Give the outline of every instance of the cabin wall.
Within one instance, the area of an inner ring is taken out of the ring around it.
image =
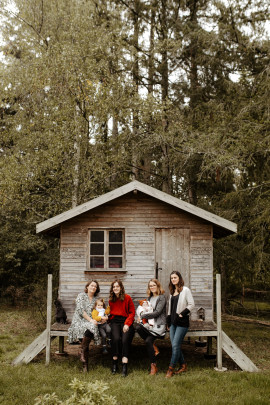
[[[212,225],[190,214],[184,212],[172,206],[138,192],[137,194],[130,193],[90,211],[63,224],[61,229],[60,266],[60,277],[59,294],[70,320],[74,311],[76,295],[83,291],[85,283],[95,278],[99,282],[101,289],[100,296],[107,299],[111,282],[117,278],[122,279],[126,292],[132,296],[137,307],[138,300],[145,297],[148,280],[154,277],[156,264],[155,253],[155,228],[177,228],[190,230],[190,243],[189,247],[190,267],[189,287],[191,288],[195,300],[196,308],[192,316],[196,320],[196,312],[199,307],[204,307],[206,311],[206,318],[212,320],[212,282],[213,278],[212,239]],[[118,271],[94,270],[90,272],[88,267],[89,228],[123,228],[125,232],[125,243],[126,265],[125,271]]]

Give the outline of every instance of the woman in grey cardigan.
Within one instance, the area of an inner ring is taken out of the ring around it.
[[[156,339],[163,339],[165,335],[166,331],[166,299],[164,295],[164,291],[160,283],[157,279],[151,279],[148,284],[148,291],[147,289],[148,300],[153,308],[152,312],[144,312],[140,314],[139,321],[143,319],[147,320],[151,319],[154,320],[154,325],[152,326],[146,324],[147,327],[140,323],[136,328],[138,333],[145,341],[149,358],[151,365],[150,375],[154,375],[158,372],[156,361],[156,356],[160,353],[157,347],[154,343]]]
[[[189,324],[189,314],[194,307],[194,301],[190,289],[184,286],[184,282],[181,274],[177,271],[173,271],[170,275],[170,281],[169,286],[170,294],[167,320],[167,324],[170,330],[170,337],[172,348],[172,355],[169,367],[165,378],[170,378],[175,374],[179,374],[186,371],[187,367],[183,355],[181,348],[182,342],[188,330]],[[176,371],[174,371],[175,367],[178,362],[180,363],[180,368]]]

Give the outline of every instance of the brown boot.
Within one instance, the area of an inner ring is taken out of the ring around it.
[[[156,363],[151,363],[151,369],[149,375],[155,375],[158,371],[158,369]]]
[[[82,341],[81,346],[80,360],[83,364],[83,372],[87,372],[88,370],[88,365],[89,349],[89,345],[91,341],[91,338],[87,337],[84,337]]]
[[[168,370],[166,374],[166,378],[171,378],[174,374],[174,367],[169,366]]]
[[[174,373],[176,374],[180,374],[187,371],[187,364],[185,363],[181,365],[179,369]]]
[[[160,353],[158,348],[153,342],[154,353],[155,351],[155,356],[156,356]]]

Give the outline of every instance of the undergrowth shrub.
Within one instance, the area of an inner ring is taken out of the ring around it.
[[[61,401],[55,393],[47,394],[40,396],[35,399],[35,405],[87,405],[116,405],[117,401],[115,397],[107,394],[106,392],[109,388],[107,384],[102,381],[98,380],[94,382],[84,382],[74,378],[72,382],[69,385],[72,389],[74,391],[70,398],[63,401]]]

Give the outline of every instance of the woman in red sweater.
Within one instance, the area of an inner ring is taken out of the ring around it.
[[[122,358],[122,376],[127,377],[127,366],[129,354],[129,350],[134,334],[133,322],[135,315],[135,306],[130,296],[126,294],[121,280],[116,280],[111,284],[109,301],[110,311],[110,319],[112,343],[112,351],[113,357],[112,374],[116,374],[118,370],[118,359],[120,355]]]

